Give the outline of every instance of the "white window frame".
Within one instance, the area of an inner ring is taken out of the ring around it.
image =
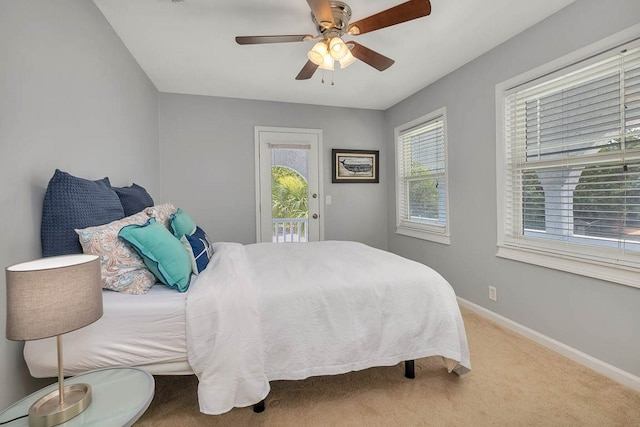
[[[507,194],[507,148],[505,110],[507,92],[511,89],[528,83],[539,78],[557,73],[567,73],[611,55],[611,50],[630,44],[636,46],[640,37],[640,24],[630,28],[547,64],[496,85],[496,122],[497,198],[497,256],[612,282],[640,288],[640,253],[622,253],[616,261],[606,261],[600,256],[606,250],[590,246],[580,251],[570,245],[559,246],[556,242],[541,239],[528,239],[523,235],[519,240],[509,236],[505,226],[506,222]]]
[[[448,147],[447,128],[446,107],[441,108],[395,128],[396,181],[396,232],[397,234],[449,245],[450,243],[450,222],[448,164]],[[444,159],[445,169],[443,178],[445,182],[445,223],[432,226],[425,223],[417,223],[413,224],[409,221],[402,221],[401,216],[401,195],[404,190],[404,179],[401,175],[403,158],[400,137],[402,133],[408,130],[439,119],[443,121],[444,154]]]

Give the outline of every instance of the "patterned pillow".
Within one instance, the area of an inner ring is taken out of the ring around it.
[[[136,251],[130,248],[118,235],[119,231],[125,226],[135,224],[141,225],[147,222],[149,218],[145,211],[110,223],[105,225],[75,230],[78,235],[84,253],[100,256],[103,288],[129,294],[145,294],[156,282],[156,278],[146,267],[143,261]]]
[[[105,224],[115,220],[122,219],[125,215],[118,196],[112,188],[107,177],[94,181],[76,177],[57,169],[48,184],[43,203],[43,209],[41,225],[41,236],[42,252],[45,257],[65,254],[82,253],[83,250],[73,230]]]
[[[205,232],[199,227],[197,225],[194,233],[190,235],[185,234],[180,239],[182,244],[190,255],[193,273],[197,275],[203,271],[208,264],[213,252],[212,246]]]
[[[148,207],[152,207],[154,205],[154,201],[145,188],[134,183],[128,187],[113,187],[113,188],[118,196],[123,207],[125,216],[129,216],[137,213]]]
[[[170,222],[171,216],[177,212],[177,209],[170,203],[166,203],[164,204],[156,205],[152,207],[146,208],[144,212],[146,212],[149,217],[155,218],[156,222],[161,224],[170,230]]]

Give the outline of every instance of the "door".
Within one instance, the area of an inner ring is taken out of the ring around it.
[[[321,147],[322,131],[314,129],[255,127],[256,151],[256,194],[257,242],[299,242],[318,241],[322,239],[323,227],[322,206],[320,202],[321,186]]]

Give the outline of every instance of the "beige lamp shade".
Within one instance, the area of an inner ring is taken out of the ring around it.
[[[35,340],[60,335],[86,326],[101,318],[103,313],[100,262],[98,257],[93,255],[66,255],[64,256],[50,257],[11,266],[6,268],[7,312],[6,337],[11,340]]]

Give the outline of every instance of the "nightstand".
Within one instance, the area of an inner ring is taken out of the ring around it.
[[[101,426],[110,427],[131,426],[144,412],[148,407],[154,395],[155,383],[152,375],[140,369],[134,368],[109,368],[90,372],[66,379],[63,384],[86,383],[92,387],[92,403],[85,411],[63,424],[65,427],[82,426]],[[57,388],[57,382],[36,392],[24,398],[0,413],[0,422],[5,422],[28,413],[29,407],[41,397]],[[28,426],[28,416],[6,424],[6,427]]]

